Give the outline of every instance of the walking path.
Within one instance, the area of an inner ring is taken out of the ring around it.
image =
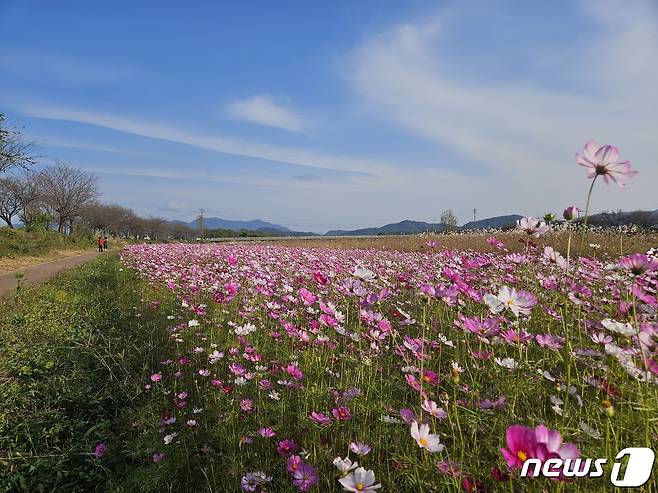
[[[2,274],[0,274],[0,297],[8,293],[13,291],[17,285],[16,272],[23,272],[24,276],[21,282],[25,285],[39,283],[47,280],[53,276],[66,270],[70,269],[95,258],[99,252],[92,252],[34,265]]]

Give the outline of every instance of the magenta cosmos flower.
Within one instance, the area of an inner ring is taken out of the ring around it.
[[[588,178],[595,178],[601,175],[606,185],[611,181],[617,184],[621,187],[625,186],[627,181],[635,176],[638,172],[631,169],[630,161],[619,161],[619,149],[610,145],[599,146],[593,139],[585,144],[582,157],[580,154],[576,154],[576,160],[579,165],[588,168]]]
[[[506,442],[507,448],[502,448],[501,452],[510,468],[520,468],[525,461],[529,458],[536,458],[537,441],[535,435],[535,431],[531,428],[521,425],[512,425],[506,429]]]
[[[634,275],[639,276],[658,269],[658,261],[644,254],[637,253],[632,255],[621,258],[619,262],[620,266]]]
[[[293,480],[293,484],[301,491],[307,491],[314,485],[318,482],[319,478],[317,470],[311,465],[304,462],[296,471],[292,473]]]
[[[564,443],[561,434],[556,430],[552,430],[543,425],[538,425],[535,429],[521,425],[511,425],[506,432],[506,442],[507,448],[502,448],[501,452],[510,468],[521,468],[526,459],[539,458],[542,462],[551,458],[576,459],[581,455],[575,444]]]
[[[351,417],[351,413],[350,409],[344,406],[342,406],[332,409],[332,414],[336,420],[343,421],[349,420]]]
[[[568,221],[572,221],[577,218],[580,211],[576,206],[569,206],[563,211],[563,215],[564,219]]]
[[[99,459],[103,457],[106,453],[108,447],[106,443],[102,442],[98,444],[97,444],[95,448],[94,454],[97,459]]]

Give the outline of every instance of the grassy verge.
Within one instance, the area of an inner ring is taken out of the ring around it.
[[[96,244],[93,236],[66,236],[54,231],[49,231],[27,232],[20,229],[0,228],[0,257],[44,256],[54,250],[67,250],[93,248]]]
[[[14,299],[0,307],[0,491],[99,491],[112,485],[120,490],[125,477],[149,463],[142,450],[134,453],[124,445],[135,432],[129,416],[138,407],[148,414],[148,406],[141,388],[145,369],[153,366],[153,348],[166,344],[162,331],[154,331],[161,322],[158,308],[140,304],[144,285],[135,281],[114,257],[103,257],[36,288],[22,291]],[[107,450],[101,459],[94,455],[98,443],[106,443]]]

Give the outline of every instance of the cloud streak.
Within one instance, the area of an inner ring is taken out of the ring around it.
[[[248,98],[233,102],[227,108],[227,112],[234,118],[248,122],[271,127],[284,129],[289,131],[298,132],[302,131],[308,128],[309,124],[301,115],[289,108],[278,103],[269,95],[255,95]]]
[[[140,120],[103,113],[40,103],[12,103],[13,107],[25,116],[39,118],[82,123],[110,129],[144,137],[174,142],[227,154],[263,159],[269,161],[323,169],[367,175],[374,177],[394,172],[397,167],[394,163],[390,163],[380,160],[326,153],[310,149],[273,145],[242,139],[220,136],[209,136],[153,121]]]

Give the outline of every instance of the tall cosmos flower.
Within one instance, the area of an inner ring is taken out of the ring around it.
[[[588,178],[594,178],[601,176],[606,184],[613,182],[621,187],[625,186],[627,181],[637,175],[637,171],[632,170],[630,161],[619,161],[619,149],[611,145],[604,145],[600,146],[593,140],[586,143],[583,151],[583,155],[576,153],[576,160],[579,165],[588,168]]]

